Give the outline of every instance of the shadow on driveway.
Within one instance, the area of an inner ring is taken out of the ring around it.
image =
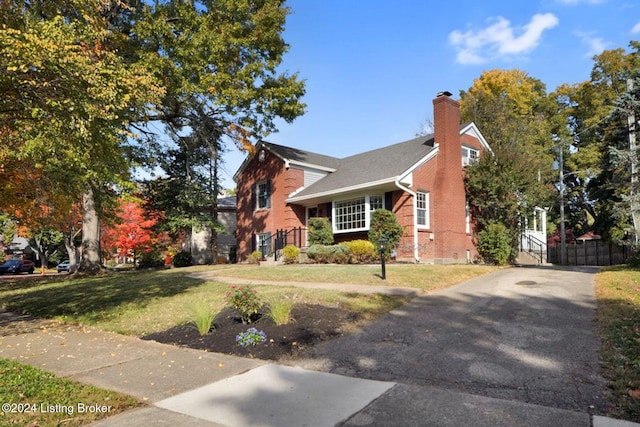
[[[597,353],[599,342],[595,330],[594,269],[513,269],[499,271],[432,294],[416,298],[410,303],[392,312],[355,334],[319,345],[308,359],[297,364],[308,368],[357,377],[416,385],[426,385],[454,391],[597,414],[606,413],[605,382],[601,375]]]

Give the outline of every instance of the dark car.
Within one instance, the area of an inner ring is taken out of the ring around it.
[[[0,273],[7,273],[18,274],[24,272],[33,273],[35,269],[34,262],[27,260],[21,260],[13,259],[7,261],[0,266]]]
[[[64,260],[57,265],[57,272],[59,273],[64,271],[69,272],[70,272],[70,261],[68,260]]]

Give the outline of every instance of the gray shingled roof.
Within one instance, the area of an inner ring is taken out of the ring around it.
[[[338,190],[344,188],[397,177],[407,170],[434,149],[433,135],[431,134],[388,146],[351,156],[340,160],[335,172],[329,174],[312,185],[296,194],[295,197],[301,197]]]
[[[337,169],[340,163],[340,159],[334,157],[298,149],[262,141],[261,144],[266,148],[276,153],[285,159],[324,167],[333,169]]]

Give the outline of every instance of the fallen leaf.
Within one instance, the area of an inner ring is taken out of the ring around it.
[[[628,393],[632,398],[640,400],[640,390],[638,389],[634,390],[629,390]]]
[[[218,367],[221,368],[225,365],[222,363],[218,363]]]

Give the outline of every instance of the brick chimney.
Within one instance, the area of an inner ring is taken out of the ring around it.
[[[463,178],[462,155],[462,149],[460,133],[460,107],[458,102],[450,98],[451,92],[440,92],[433,101],[434,111],[434,141],[438,146],[437,165],[433,196],[434,228],[435,260],[443,262],[464,262],[469,241],[466,231],[466,201]]]
[[[450,98],[451,92],[439,92],[437,96],[433,101],[434,111],[434,142],[439,145],[439,156],[443,163],[438,162],[439,167],[446,165],[448,167],[453,166],[453,160],[456,159],[458,163],[457,167],[461,167],[461,156],[460,127],[460,110],[458,102]]]

